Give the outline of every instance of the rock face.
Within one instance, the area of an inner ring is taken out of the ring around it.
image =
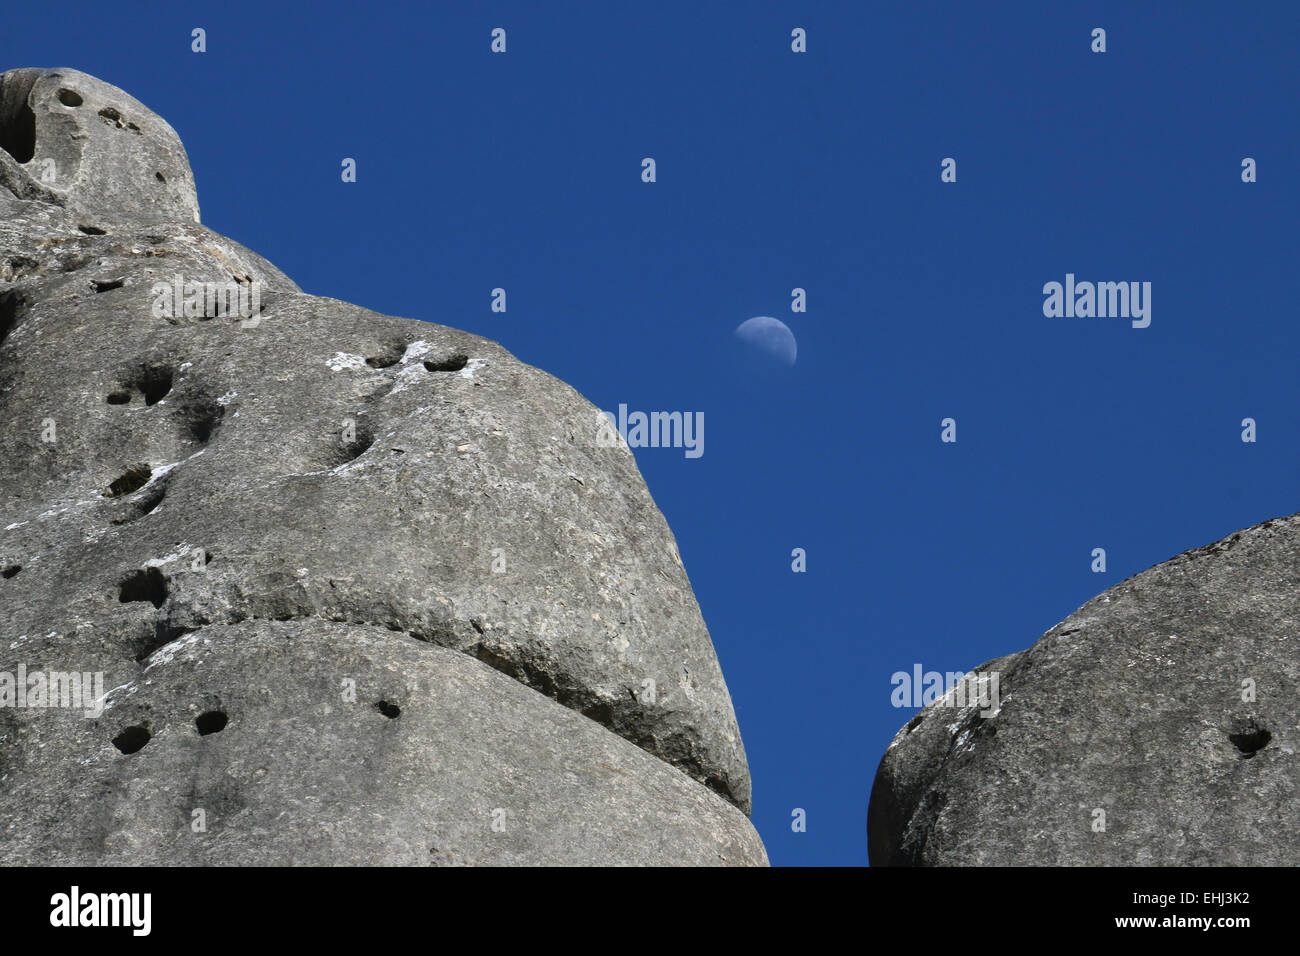
[[[672,536],[624,444],[608,441],[596,409],[570,388],[477,336],[305,294],[266,260],[202,226],[186,155],[172,128],[124,92],[68,69],[0,74],[0,672],[103,672],[107,695],[97,718],[68,707],[0,706],[0,864],[38,859],[55,863],[766,863],[749,820],[749,774],[728,691]]]
[[[1300,810],[1300,514],[1254,526],[1206,547],[1189,551],[1111,588],[1050,630],[1033,647],[977,668],[986,688],[998,676],[998,701],[984,708],[969,688],[960,707],[959,688],[919,713],[896,735],[878,767],[867,819],[872,865],[1300,865],[1296,825]]]

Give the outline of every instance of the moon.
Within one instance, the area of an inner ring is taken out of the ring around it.
[[[794,366],[797,354],[796,340],[790,329],[778,319],[766,316],[757,316],[742,322],[735,330],[736,337],[766,353],[784,364]]]

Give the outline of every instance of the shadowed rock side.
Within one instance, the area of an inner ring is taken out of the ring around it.
[[[165,122],[119,90],[71,69],[0,74],[0,567],[0,670],[104,671],[109,708],[96,720],[60,708],[0,708],[0,863],[49,852],[63,862],[496,862],[765,863],[762,847],[748,820],[750,778],[728,691],[673,539],[624,444],[607,445],[596,409],[570,388],[477,336],[306,294],[264,259],[202,226],[182,144]],[[175,281],[259,286],[261,313],[247,318],[168,315],[155,309],[155,285]],[[150,727],[148,744],[126,754],[113,741],[134,726]],[[194,732],[201,710],[228,715],[220,733]],[[197,838],[187,822],[197,807],[222,821]],[[396,720],[375,709],[381,698],[401,706]],[[493,810],[504,810],[505,832],[492,829]]]
[[[976,672],[999,674],[1000,709],[985,718],[977,705],[955,707],[957,690],[920,712],[893,739],[877,770],[868,813],[869,854],[874,865],[1300,865],[1295,825],[1300,812],[1300,515],[1267,521],[1137,574],[1093,599],[1023,652],[991,661]]]

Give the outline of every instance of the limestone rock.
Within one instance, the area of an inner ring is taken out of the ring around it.
[[[872,865],[1300,865],[1295,825],[1300,812],[1300,515],[1274,519],[1164,562],[1105,591],[1045,634],[1031,648],[976,668],[976,674],[999,674],[997,705],[983,709],[968,690],[960,708],[956,689],[915,716],[893,739],[876,774],[868,814],[869,851]]]
[[[18,756],[5,764],[6,803],[23,807],[22,826],[6,831],[4,859],[113,865],[535,865],[710,865],[766,863],[761,843],[743,814],[676,770],[586,718],[468,656],[376,626],[309,621],[249,621],[200,628],[153,656],[141,677],[112,692],[100,721],[57,710],[24,726]],[[345,700],[343,681],[356,682],[356,700]]]
[[[55,709],[0,708],[0,863],[17,860],[15,847],[59,844],[64,859],[255,861],[330,853],[340,862],[416,857],[399,848],[399,824],[472,790],[476,765],[488,793],[522,751],[537,750],[512,776],[536,800],[515,805],[520,818],[560,828],[502,843],[492,835],[433,843],[463,862],[594,860],[623,833],[632,862],[756,862],[763,852],[748,823],[750,780],[729,694],[672,536],[624,444],[603,441],[599,412],[572,389],[481,337],[306,294],[263,258],[200,225],[189,164],[172,128],[122,91],[67,69],[0,74],[0,578],[0,670],[103,671],[117,699],[144,701],[173,715],[202,700],[225,707],[231,723],[209,750],[230,748],[228,792],[247,802],[288,799],[296,766],[306,787],[355,774],[345,747],[337,758],[319,746],[373,712],[364,680],[351,711],[323,689],[345,666],[382,677],[386,652],[416,705],[399,719],[402,746],[373,763],[396,778],[423,761],[463,789],[397,788],[383,798],[357,785],[307,798],[305,821],[388,819],[321,841],[294,831],[277,838],[260,810],[226,822],[220,847],[178,849],[190,830],[169,834],[157,814],[101,827],[105,841],[69,849],[32,787],[84,793],[91,818],[116,820],[125,787],[133,805],[159,807],[206,773],[171,718],[152,744],[129,756],[113,749],[121,704],[82,724]],[[262,686],[282,703],[245,700],[232,682],[256,646],[283,647],[283,666],[267,662]],[[602,754],[637,780],[612,786],[597,767],[588,793],[572,769]],[[473,732],[438,709],[437,700],[466,698],[470,686],[482,699],[464,705],[489,724]],[[255,796],[252,755],[235,730],[266,752],[276,787]],[[169,663],[185,648],[210,648],[180,688]],[[589,808],[585,841],[568,837],[573,800]],[[222,289],[249,309],[221,313]],[[74,780],[79,763],[100,768],[81,785]],[[39,175],[47,157],[58,171],[50,183]],[[57,742],[70,748],[66,762],[48,755]],[[634,825],[629,808],[640,799],[646,818]],[[521,735],[518,747],[501,744],[504,730]],[[315,699],[295,683],[310,673]],[[688,800],[678,783],[701,789]],[[571,734],[567,757],[557,735]]]
[[[162,119],[124,92],[87,74],[67,69],[52,70],[18,69],[0,75],[0,186],[15,196],[55,205],[79,224],[94,228],[99,217],[118,224],[122,219],[199,221],[199,207],[187,156],[175,131]]]

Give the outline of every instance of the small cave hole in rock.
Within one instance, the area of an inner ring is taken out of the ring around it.
[[[448,358],[439,360],[425,360],[423,364],[429,372],[453,372],[462,370],[468,364],[468,356],[464,354],[455,354]]]
[[[165,602],[168,594],[168,582],[157,567],[152,567],[134,572],[121,583],[119,593],[119,603],[148,602],[160,609]]]
[[[405,345],[398,343],[391,343],[386,346],[376,355],[367,358],[366,363],[370,368],[382,369],[392,367],[400,362],[406,351]]]
[[[110,484],[105,497],[116,498],[135,492],[147,484],[152,476],[151,468],[146,465],[140,465],[129,469]]]
[[[17,575],[22,569],[21,565],[14,564],[5,567],[0,572],[0,576],[4,579],[11,579]]]
[[[166,484],[160,481],[152,487],[147,489],[136,499],[130,502],[130,512],[111,520],[111,524],[116,525],[128,524],[153,512],[162,504],[166,494]]]
[[[194,440],[202,444],[208,443],[216,432],[224,417],[225,407],[212,399],[202,398],[188,401],[183,409],[184,420],[188,432]]]
[[[138,516],[142,517],[155,511],[161,504],[165,497],[166,486],[160,483],[156,488],[149,493],[143,495],[137,504],[138,508]]]
[[[87,225],[79,225],[78,230],[87,235],[97,236],[106,235],[107,231],[104,229],[99,227]]]
[[[4,149],[20,164],[26,164],[34,158],[36,137],[35,114],[27,103],[27,90],[20,90],[17,95],[7,103],[0,103],[0,149]],[[6,105],[12,112],[5,112]]]
[[[224,729],[229,721],[226,712],[213,710],[205,712],[197,717],[195,721],[196,727],[200,736],[204,736],[217,733]]]
[[[124,287],[125,279],[116,279],[92,280],[92,284],[96,293],[101,293]]]
[[[63,88],[59,90],[57,97],[60,103],[69,107],[78,107],[84,104],[83,98],[76,92],[70,89]]]
[[[9,333],[17,324],[20,313],[25,303],[23,299],[16,290],[0,292],[0,342],[3,342]]]
[[[400,716],[401,710],[399,706],[388,701],[379,701],[374,706],[379,712],[389,719],[395,719]]]
[[[171,392],[173,385],[174,373],[171,368],[160,365],[148,365],[140,368],[121,380],[121,385],[107,396],[106,401],[113,405],[129,404],[134,392],[139,392],[144,396],[146,406],[154,406]]]
[[[152,406],[163,398],[171,391],[173,382],[173,372],[168,368],[161,366],[152,366],[142,370],[135,384],[144,395],[146,406]]]
[[[161,183],[166,183],[166,179],[161,172],[156,171],[154,175],[157,181]]]
[[[1255,753],[1264,748],[1271,741],[1271,733],[1252,719],[1245,722],[1240,731],[1228,734],[1229,739],[1245,758],[1253,757]]]
[[[338,438],[337,453],[332,457],[331,466],[335,467],[355,460],[365,453],[374,443],[375,438],[368,423],[363,421],[357,421],[341,432]]]
[[[151,733],[144,726],[134,726],[127,728],[117,735],[112,741],[115,747],[123,754],[132,754],[138,752],[151,740]]]

